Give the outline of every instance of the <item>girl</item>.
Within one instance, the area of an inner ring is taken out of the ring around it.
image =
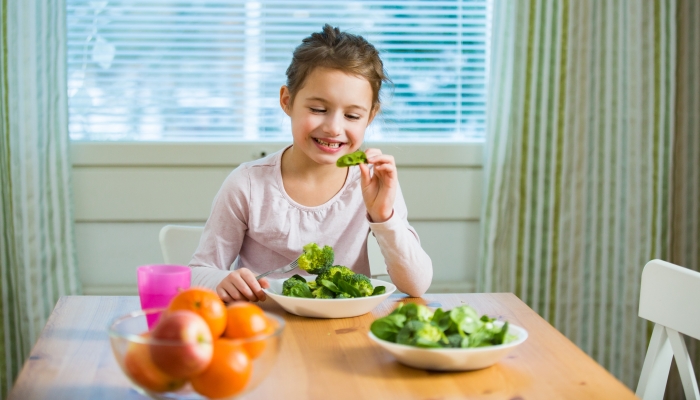
[[[288,264],[300,255],[304,245],[311,242],[331,246],[335,253],[335,263],[369,276],[370,272],[367,250],[367,238],[370,230],[376,237],[392,280],[399,290],[416,297],[425,293],[432,280],[432,262],[420,245],[418,236],[407,220],[407,209],[400,190],[394,158],[376,149],[366,149],[369,165],[339,168],[335,164],[338,157],[358,150],[363,142],[365,130],[380,109],[379,93],[383,81],[387,81],[377,50],[362,37],[343,32],[326,24],[322,31],[304,39],[294,52],[292,61],[286,72],[287,84],[280,89],[280,106],[291,119],[293,145],[262,159],[241,164],[225,180],[215,199],[199,245],[190,263],[192,270],[192,285],[211,287],[226,302],[237,300],[265,300],[263,289],[270,286],[266,279],[255,280],[256,275]]]

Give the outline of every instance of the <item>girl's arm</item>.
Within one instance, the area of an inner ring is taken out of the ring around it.
[[[407,209],[400,188],[397,188],[396,197],[393,215],[385,223],[370,223],[370,227],[376,238],[387,267],[387,271],[392,280],[399,290],[413,297],[419,297],[425,293],[431,284],[433,272],[431,259],[421,246],[419,238],[414,228],[410,226],[407,220]]]
[[[213,202],[211,214],[207,221],[198,247],[189,264],[192,269],[192,286],[202,286],[215,290],[225,302],[236,300],[265,300],[265,295],[261,287],[268,287],[268,282],[264,279],[256,282],[253,272],[245,268],[230,270],[232,264],[239,253],[247,230],[250,193],[250,180],[246,167],[239,167],[230,174],[222,185]]]
[[[417,233],[407,222],[407,209],[399,186],[397,172],[393,156],[383,154],[377,149],[368,149],[366,153],[369,163],[374,165],[371,174],[368,165],[360,164],[363,196],[370,221],[370,227],[376,238],[386,263],[388,272],[392,280],[401,291],[414,297],[418,297],[426,292],[432,280],[432,263],[429,257],[422,248]]]

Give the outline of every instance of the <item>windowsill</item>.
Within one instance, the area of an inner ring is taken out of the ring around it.
[[[259,158],[265,154],[269,154],[287,146],[290,142],[248,142],[244,143],[228,142],[83,142],[75,141],[71,143],[72,166],[76,167],[127,166],[235,166],[241,163]],[[394,156],[398,167],[463,167],[480,168],[483,164],[484,142],[428,143],[372,142],[369,146],[380,148],[383,152]]]

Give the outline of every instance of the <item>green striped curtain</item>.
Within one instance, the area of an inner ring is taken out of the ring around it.
[[[644,264],[653,258],[669,259],[672,156],[674,146],[676,45],[676,0],[551,0],[495,1],[493,7],[492,51],[490,58],[486,184],[482,218],[482,242],[478,281],[478,290],[513,292],[630,388],[635,389],[647,347],[648,325],[637,316],[640,276]]]
[[[65,1],[16,0],[0,0],[0,108],[0,228],[2,232],[0,253],[0,398],[4,398],[43,327],[58,297],[79,292],[74,241],[68,149],[65,49]]]
[[[679,265],[700,271],[700,23],[700,3],[696,0],[678,0],[677,17],[677,49],[675,135],[673,158],[672,229],[671,236],[670,261]],[[683,399],[684,395],[678,372],[672,367],[665,398],[670,399]],[[693,358],[696,377],[700,382],[700,342],[690,339],[687,343],[688,350]]]

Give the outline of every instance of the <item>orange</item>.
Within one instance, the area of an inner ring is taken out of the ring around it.
[[[149,345],[145,343],[129,342],[124,359],[124,369],[127,375],[134,381],[142,387],[151,391],[158,392],[175,391],[185,385],[186,380],[172,377],[162,371],[154,364],[150,355]],[[149,337],[148,332],[140,335],[145,338]]]
[[[246,339],[265,334],[271,334],[275,329],[266,316],[261,308],[254,304],[246,302],[235,302],[228,305],[227,310],[227,318],[226,329],[224,333],[224,337],[234,339]],[[257,358],[265,348],[265,340],[253,341],[255,342],[244,343],[243,346],[251,358]]]
[[[252,363],[242,346],[234,341],[226,339],[219,339],[214,341],[213,359],[207,369],[200,374],[193,377],[190,382],[194,390],[198,393],[209,398],[221,398],[233,396],[241,392],[246,386],[250,378],[252,369]]]
[[[200,287],[193,287],[184,290],[177,294],[171,301],[167,309],[169,311],[186,310],[195,312],[205,320],[211,331],[213,338],[217,338],[221,336],[225,329],[227,316],[226,307],[223,302],[215,292],[209,289]]]

